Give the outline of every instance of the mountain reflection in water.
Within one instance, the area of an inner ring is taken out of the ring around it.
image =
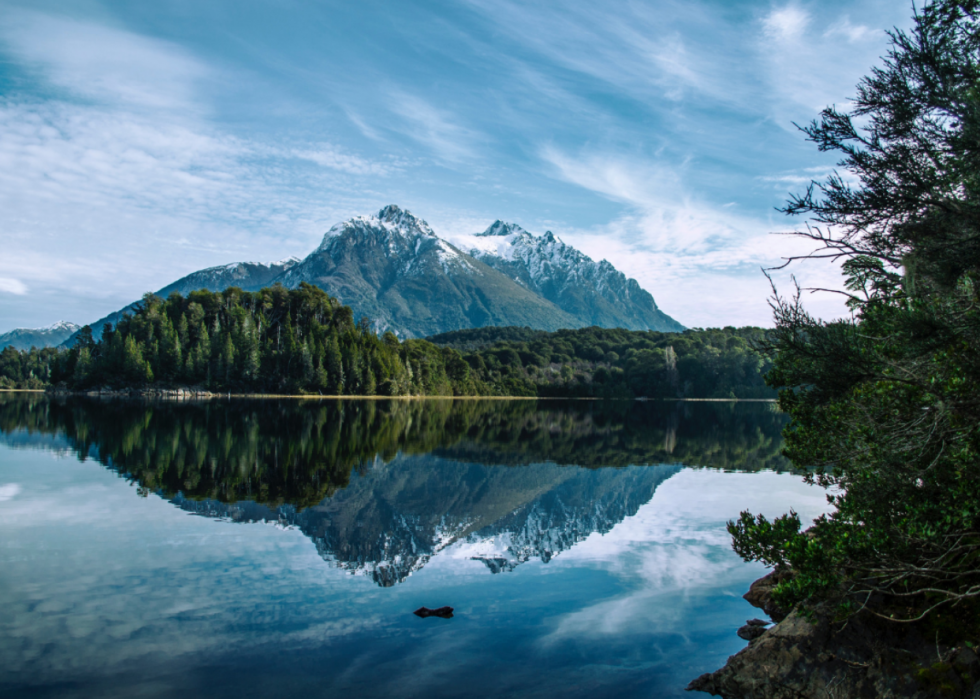
[[[535,557],[545,562],[596,532],[605,533],[650,501],[657,486],[685,465],[733,470],[781,470],[786,464],[778,454],[785,417],[768,404],[709,404],[630,402],[446,400],[340,401],[223,400],[190,403],[118,401],[0,395],[0,439],[9,446],[37,447],[47,440],[52,448],[92,458],[138,484],[140,494],[157,493],[185,511],[236,522],[271,522],[298,528],[313,541],[323,560],[387,587],[403,581],[444,549],[483,562],[492,573],[508,571]]]

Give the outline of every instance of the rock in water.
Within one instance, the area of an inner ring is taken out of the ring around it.
[[[772,590],[781,582],[792,574],[784,571],[773,571],[762,578],[752,583],[748,592],[742,597],[753,606],[761,609],[777,623],[786,618],[787,613],[775,605],[771,598]]]
[[[453,608],[449,606],[446,606],[435,609],[431,609],[423,606],[416,610],[415,610],[414,614],[422,618],[426,618],[432,616],[443,618],[453,618]]]

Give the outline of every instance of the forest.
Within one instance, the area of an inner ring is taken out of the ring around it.
[[[305,283],[293,290],[278,285],[251,293],[233,287],[217,293],[202,290],[163,299],[147,294],[135,313],[106,328],[96,342],[89,327],[83,328],[72,349],[46,348],[20,352],[8,346],[0,355],[0,388],[60,388],[73,391],[158,387],[195,387],[214,392],[262,394],[418,396],[500,396],[660,398],[768,398],[776,395],[763,381],[770,362],[755,348],[765,337],[760,328],[728,328],[667,333],[595,328],[546,332],[520,328],[483,328],[402,341],[390,332],[376,333],[369,318],[355,321],[352,310],[316,287]]]

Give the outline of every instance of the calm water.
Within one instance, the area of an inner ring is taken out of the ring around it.
[[[774,516],[792,507],[809,518],[825,510],[824,492],[803,485],[778,456],[783,417],[766,404],[662,404],[631,402],[432,401],[226,401],[183,405],[48,399],[38,395],[0,394],[0,695],[6,697],[293,697],[673,697],[696,675],[712,670],[745,645],[733,632],[757,612],[740,597],[763,568],[743,563],[731,550],[724,523],[746,508]],[[418,618],[411,611],[421,606],[454,606],[454,619]]]

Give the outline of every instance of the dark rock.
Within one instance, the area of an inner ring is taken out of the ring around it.
[[[686,688],[730,699],[821,699],[825,697],[930,699],[942,697],[965,697],[980,699],[980,663],[974,651],[964,645],[942,647],[934,634],[915,624],[896,624],[866,611],[842,621],[835,619],[835,605],[814,609],[809,617],[795,610],[770,629],[750,622],[738,630],[738,635],[751,641],[745,649],[730,657],[724,668],[697,678]],[[772,574],[753,584],[747,599],[756,606],[764,609],[768,604],[767,593],[775,584]]]
[[[416,610],[415,610],[414,614],[422,618],[426,618],[432,616],[443,618],[453,618],[453,608],[449,606],[446,606],[435,609],[431,609],[423,606]]]
[[[746,625],[751,626],[763,627],[771,624],[772,622],[767,621],[755,618],[746,621]]]
[[[742,597],[753,606],[762,610],[776,622],[780,622],[787,617],[787,612],[781,609],[772,601],[771,596],[772,591],[778,584],[792,575],[792,572],[776,570],[751,584],[749,591]]]
[[[763,626],[746,624],[738,629],[736,633],[741,638],[750,642],[760,637],[765,634],[767,629]]]

